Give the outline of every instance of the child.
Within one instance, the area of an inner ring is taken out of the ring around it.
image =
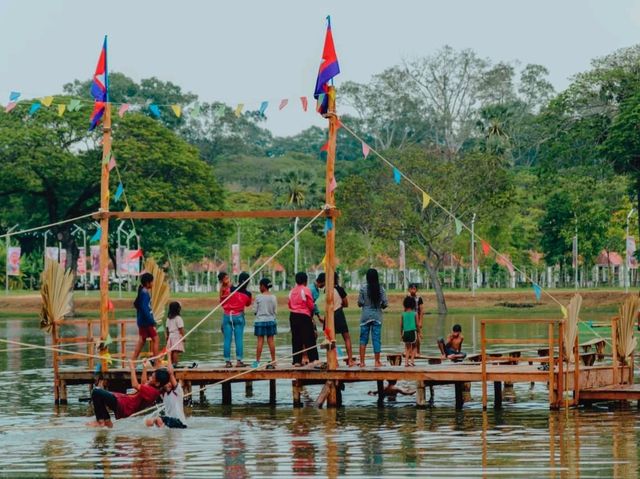
[[[307,348],[311,348],[306,352],[310,362],[317,362],[319,358],[317,347],[313,347],[316,343],[314,324],[312,317],[314,309],[314,301],[311,292],[307,286],[308,277],[306,273],[302,272],[298,272],[295,276],[296,285],[289,293],[288,305],[290,312],[290,325],[292,341],[293,363],[294,367],[300,367],[302,364],[302,355],[301,351]]]
[[[345,307],[348,307],[348,301],[347,294],[343,287],[339,285],[339,277],[336,271],[334,275],[334,322],[335,334],[341,334],[344,340],[347,356],[347,364],[350,368],[355,365],[353,358],[352,344],[344,310]]]
[[[386,397],[388,401],[395,401],[398,394],[405,395],[414,395],[416,391],[414,390],[404,388],[396,385],[398,380],[386,380],[387,384],[383,390],[384,397]],[[371,395],[377,395],[379,391],[369,391],[368,394]]]
[[[180,315],[181,311],[181,306],[179,302],[170,302],[169,307],[166,325],[166,348],[170,353],[170,363],[176,368],[179,360],[180,353],[184,352],[184,342],[183,338],[185,333],[183,320]]]
[[[186,423],[186,419],[184,413],[184,394],[181,384],[176,380],[174,372],[170,361],[167,370],[169,377],[169,381],[165,386],[162,395],[163,401],[164,415],[148,418],[144,420],[147,427],[151,427],[155,424],[157,427],[180,428],[187,428]]]
[[[414,302],[412,298],[408,296],[403,299],[404,312],[401,319],[401,332],[402,340],[405,345],[405,366],[415,366],[416,341],[418,336],[417,329],[417,313],[413,310]]]
[[[446,341],[442,338],[438,338],[438,345],[443,359],[447,358],[454,361],[459,361],[465,358],[466,354],[461,351],[462,344],[464,339],[461,333],[461,327],[459,324],[455,324],[452,329],[452,333],[448,336]]]
[[[379,276],[377,270],[372,268],[367,271],[366,276],[366,284],[361,287],[358,300],[358,306],[362,308],[362,312],[360,322],[360,361],[359,366],[364,367],[366,347],[371,333],[376,367],[381,367],[382,363],[380,359],[381,347],[382,310],[389,306],[384,288],[379,283]]]
[[[420,344],[422,336],[422,330],[424,311],[424,303],[422,298],[417,295],[417,283],[410,283],[408,287],[408,295],[405,297],[411,299],[412,303],[412,310],[416,312],[417,316],[416,320],[417,322],[417,329],[418,336],[416,342],[416,354],[420,353]]]
[[[266,337],[271,357],[271,363],[266,366],[267,369],[274,369],[273,363],[276,359],[276,353],[274,337],[277,333],[276,317],[277,301],[274,295],[270,294],[271,282],[268,278],[262,278],[259,283],[260,293],[256,298],[254,305],[254,312],[256,316],[254,327],[254,333],[257,338],[256,360],[252,365],[254,368],[259,367],[265,336]]]
[[[134,305],[136,309],[136,315],[139,337],[131,359],[136,361],[147,339],[150,338],[152,342],[152,356],[157,358],[159,347],[159,337],[156,330],[156,323],[151,306],[151,296],[150,291],[153,285],[153,275],[147,272],[140,275],[140,283]]]
[[[231,282],[229,277],[226,272],[220,272],[217,277],[220,284],[220,292],[219,297],[221,302],[230,294],[231,290]]]
[[[113,393],[100,388],[94,388],[91,397],[96,418],[95,422],[87,423],[92,427],[113,427],[108,409],[112,410],[115,414],[116,419],[126,418],[139,411],[153,405],[160,396],[162,388],[169,382],[169,374],[166,369],[158,369],[147,379],[147,360],[144,361],[141,378],[141,383],[138,382],[134,362],[130,359],[129,366],[131,373],[131,387],[137,391],[133,394]]]
[[[225,367],[232,367],[231,358],[231,342],[233,337],[235,342],[236,352],[236,367],[245,367],[246,365],[243,361],[243,338],[245,323],[244,311],[246,307],[250,306],[252,301],[251,293],[247,291],[249,276],[247,272],[241,272],[238,279],[240,285],[232,287],[226,301],[223,305],[223,313],[222,329],[224,342],[223,343],[223,351],[225,362]]]

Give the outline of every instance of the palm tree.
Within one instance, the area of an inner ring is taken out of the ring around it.
[[[307,171],[288,171],[275,178],[276,188],[276,194],[282,206],[292,209],[300,209],[311,204],[318,192],[318,187],[314,175]]]

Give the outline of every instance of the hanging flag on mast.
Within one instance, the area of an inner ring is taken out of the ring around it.
[[[326,114],[328,109],[328,82],[340,72],[337,55],[335,49],[332,34],[330,16],[327,16],[327,28],[323,50],[322,59],[319,69],[314,94],[316,101],[322,94],[323,96],[318,109],[319,114]]]
[[[105,109],[105,105],[108,100],[108,82],[107,59],[107,36],[105,35],[103,46],[99,58],[94,75],[93,75],[91,87],[91,94],[95,101],[93,111],[90,118],[91,123],[89,129],[89,130],[93,130],[102,119]]]

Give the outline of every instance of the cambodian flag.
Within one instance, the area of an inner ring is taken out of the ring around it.
[[[103,45],[92,81],[91,88],[91,94],[95,101],[94,108],[90,118],[91,123],[89,129],[89,130],[93,130],[102,119],[105,109],[106,102],[108,101],[108,85],[107,62],[107,36],[105,36]]]
[[[324,95],[318,110],[320,114],[326,114],[328,107],[328,82],[335,76],[340,73],[340,70],[332,36],[330,17],[326,17],[328,22],[322,57],[322,61],[320,65],[314,94],[314,98],[318,99],[323,93]]]

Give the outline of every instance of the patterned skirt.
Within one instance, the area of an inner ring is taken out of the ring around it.
[[[277,335],[277,326],[275,321],[266,321],[264,322],[259,322],[255,323],[254,328],[254,335],[258,337],[269,336],[273,336]]]

